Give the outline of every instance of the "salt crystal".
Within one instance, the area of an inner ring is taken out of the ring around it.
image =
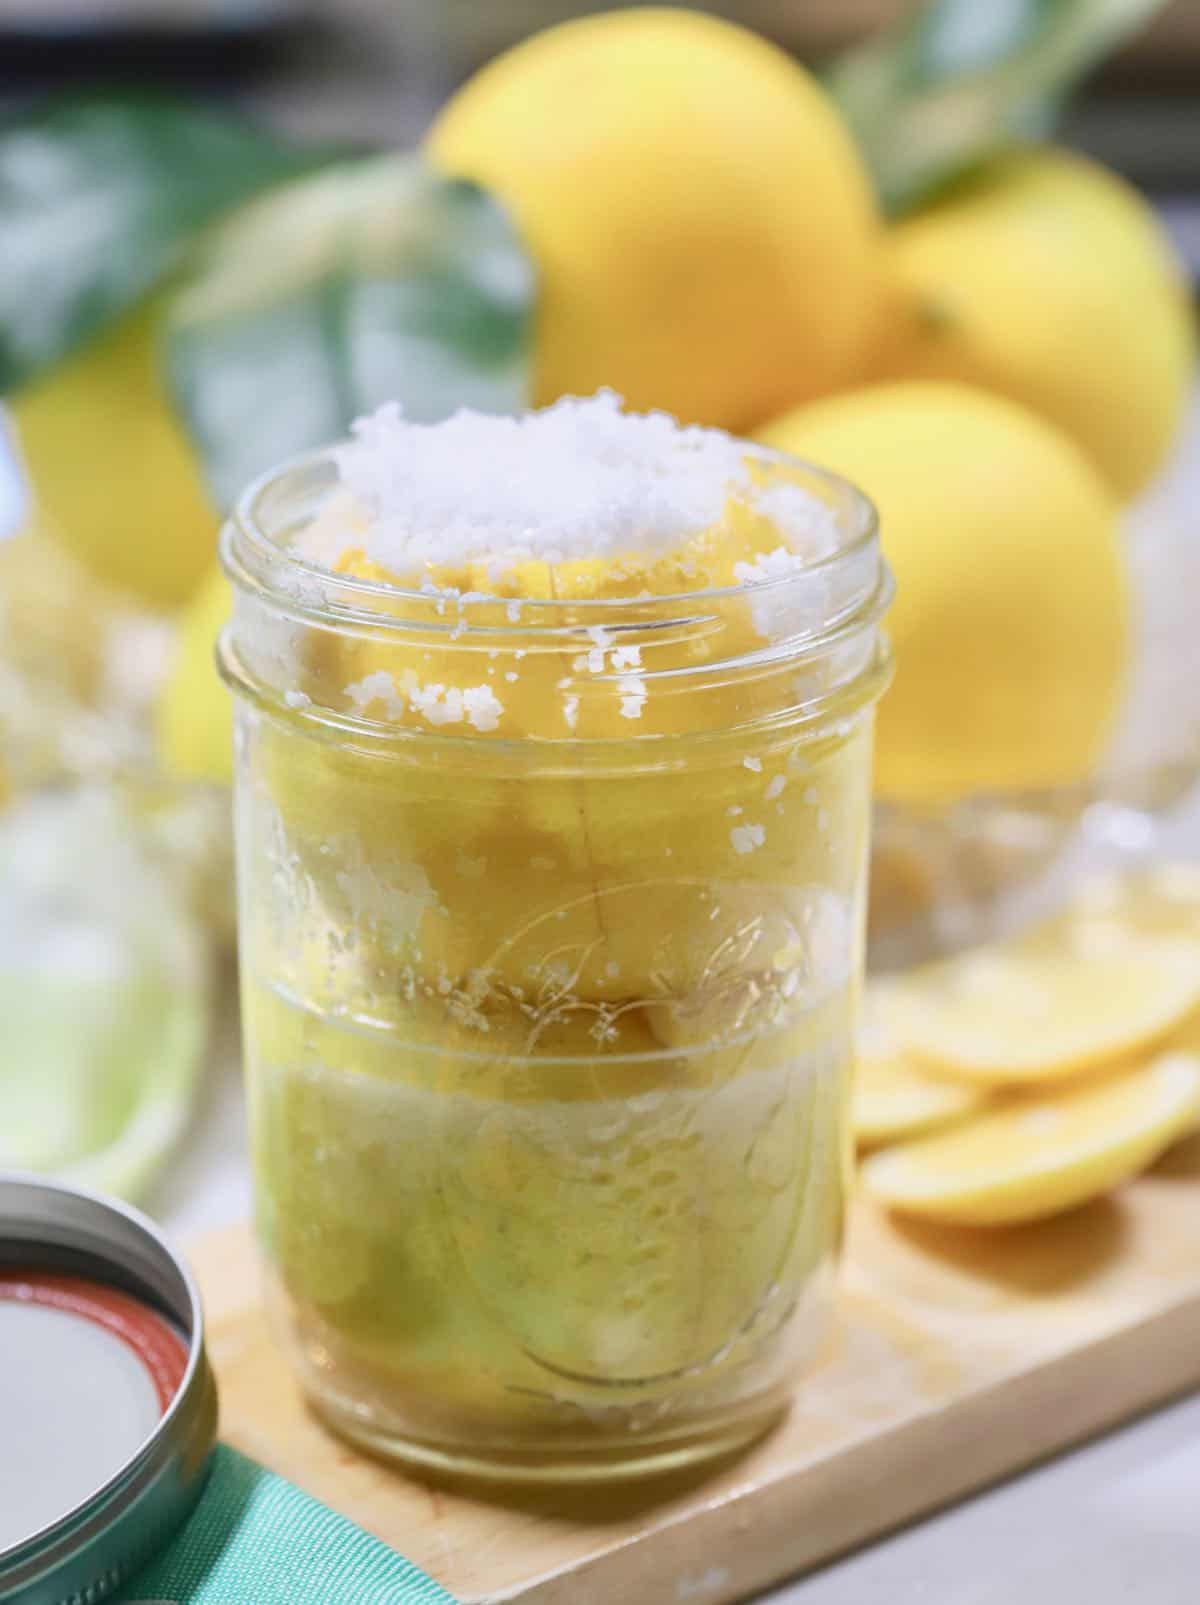
[[[360,681],[346,685],[345,693],[354,706],[356,712],[363,713],[376,701],[383,702],[388,717],[399,718],[404,712],[404,698],[398,690],[391,674],[381,670],[368,675]]]
[[[489,732],[497,728],[503,709],[503,705],[487,685],[466,689],[463,693],[463,703],[468,721],[475,729],[483,733]]]
[[[632,719],[640,717],[647,696],[645,680],[636,675],[623,675],[618,680],[618,687],[621,694],[621,704],[620,711],[622,717]]]
[[[299,710],[311,706],[312,698],[302,691],[290,689],[285,692],[285,702],[291,708]]]
[[[571,730],[576,729],[578,713],[579,701],[579,696],[566,696],[563,700],[563,711],[566,722]]]
[[[819,623],[823,607],[823,599],[817,589],[801,599],[792,594],[794,587],[777,586],[750,600],[751,619],[756,632],[763,640],[771,640]],[[752,588],[802,573],[809,563],[807,557],[781,545],[749,562],[740,560],[733,565],[733,575],[740,586]],[[802,614],[801,601],[808,615]]]
[[[447,689],[442,683],[415,686],[410,692],[410,700],[413,710],[432,725],[437,726],[461,721],[463,714],[462,691],[455,687]]]
[[[497,727],[503,707],[489,686],[485,685],[465,689],[435,683],[426,685],[414,684],[408,692],[411,708],[434,728],[466,721],[479,732],[489,732]]]
[[[741,585],[750,585],[764,581],[778,579],[797,572],[807,565],[805,558],[781,545],[767,553],[761,554],[752,561],[738,561],[733,566],[734,577]]]
[[[765,840],[765,827],[760,824],[751,823],[733,827],[730,832],[731,845],[738,854],[748,854],[764,844]]]
[[[445,565],[480,562],[493,586],[524,562],[551,563],[630,552],[662,553],[721,522],[732,497],[768,516],[805,563],[837,547],[837,522],[832,510],[817,496],[795,484],[761,484],[754,469],[768,454],[717,429],[679,426],[667,413],[626,413],[618,396],[606,389],[589,398],[566,397],[549,407],[517,417],[492,416],[464,409],[435,425],[408,422],[393,402],[354,423],[351,440],[333,451],[342,486],[318,516],[319,531],[306,542],[310,555],[330,567],[353,546],[396,576],[420,577]],[[595,645],[608,645],[607,632],[597,625]],[[345,532],[335,551],[334,528]]]
[[[786,778],[782,775],[776,774],[766,787],[765,796],[768,801],[773,801],[782,793],[786,785]]]
[[[745,756],[742,761],[745,768],[753,772],[760,773],[762,770],[762,759],[752,756]]]
[[[755,499],[756,510],[765,515],[773,522],[795,552],[803,552],[808,560],[829,556],[838,549],[837,523],[832,511],[822,499],[798,485],[785,483],[776,483],[761,489]]]

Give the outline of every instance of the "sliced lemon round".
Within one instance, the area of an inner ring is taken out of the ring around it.
[[[1177,861],[1156,864],[1131,872],[1100,873],[1084,882],[1067,913],[1057,922],[1075,950],[1095,953],[1127,943],[1131,929],[1143,935],[1177,937],[1200,942],[1200,862]],[[1183,1020],[1173,1026],[1162,1044],[1163,1051],[1178,1050],[1200,1054],[1200,999]]]
[[[986,1089],[925,1074],[904,1052],[889,1018],[893,1003],[893,989],[878,982],[866,989],[859,1026],[851,1108],[853,1133],[857,1147],[869,1148],[927,1133],[973,1114],[989,1102]]]
[[[874,1148],[886,1143],[905,1140],[959,1122],[980,1110],[988,1101],[985,1090],[936,1078],[922,1073],[905,1059],[877,1060],[859,1058],[856,1066],[852,1103],[852,1124],[856,1144],[861,1148]]]
[[[1146,935],[1115,924],[1100,943],[1068,932],[1057,922],[1019,943],[981,949],[915,972],[899,987],[895,1017],[901,1042],[918,1060],[971,1082],[1000,1087],[1046,1081],[1124,1060],[1161,1042],[1200,1002],[1200,942],[1173,935]]]
[[[1087,946],[1093,951],[1128,940],[1131,930],[1147,936],[1175,936],[1200,942],[1200,863],[1182,861],[1157,864],[1130,872],[1101,872],[1084,881],[1066,913],[1049,928],[1058,927],[1077,948]]]
[[[866,1190],[876,1201],[896,1211],[959,1225],[1001,1225],[1034,1220],[1064,1211],[1105,1192],[1144,1169],[1179,1138],[1200,1125],[1200,1057],[1170,1053],[1131,1070],[1125,1070],[1039,1098],[1021,1097],[956,1129],[878,1152],[864,1162],[861,1173]]]

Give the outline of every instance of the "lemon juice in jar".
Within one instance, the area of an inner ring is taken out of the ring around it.
[[[285,469],[250,490],[224,537],[236,602],[221,661],[239,700],[237,805],[244,1009],[259,1224],[276,1319],[314,1405],[343,1434],[406,1460],[511,1479],[624,1476],[715,1455],[763,1431],[825,1328],[845,1196],[847,1077],[862,945],[872,706],[888,673],[877,625],[889,592],[869,505],[847,484],[778,454],[658,416],[626,415],[604,394],[512,420],[461,414],[439,426],[410,426],[388,408],[358,426],[354,441]]]

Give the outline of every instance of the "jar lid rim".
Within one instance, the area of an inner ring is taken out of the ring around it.
[[[216,1432],[216,1390],[206,1353],[201,1299],[193,1276],[157,1227],[144,1214],[121,1202],[35,1174],[0,1171],[0,1266],[11,1270],[64,1269],[103,1288],[124,1292],[177,1329],[187,1352],[182,1376],[155,1426],[120,1467],[80,1503],[0,1551],[0,1592],[5,1600],[42,1599],[50,1578],[73,1597],[82,1597],[87,1588],[132,1573],[188,1515],[202,1487]]]

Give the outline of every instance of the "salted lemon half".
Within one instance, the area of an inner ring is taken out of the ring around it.
[[[1053,1096],[1019,1098],[958,1128],[879,1152],[865,1160],[861,1174],[868,1195],[892,1210],[953,1224],[995,1226],[1036,1220],[1068,1209],[1108,1191],[1145,1168],[1178,1139],[1200,1125],[1200,1057],[1169,1053],[1147,1064],[1059,1091]]]
[[[870,1148],[924,1134],[966,1118],[985,1107],[989,1096],[986,1089],[932,1076],[921,1069],[904,1050],[889,1019],[894,993],[886,983],[877,983],[867,988],[859,1022],[851,1108],[853,1135],[858,1148]]]

